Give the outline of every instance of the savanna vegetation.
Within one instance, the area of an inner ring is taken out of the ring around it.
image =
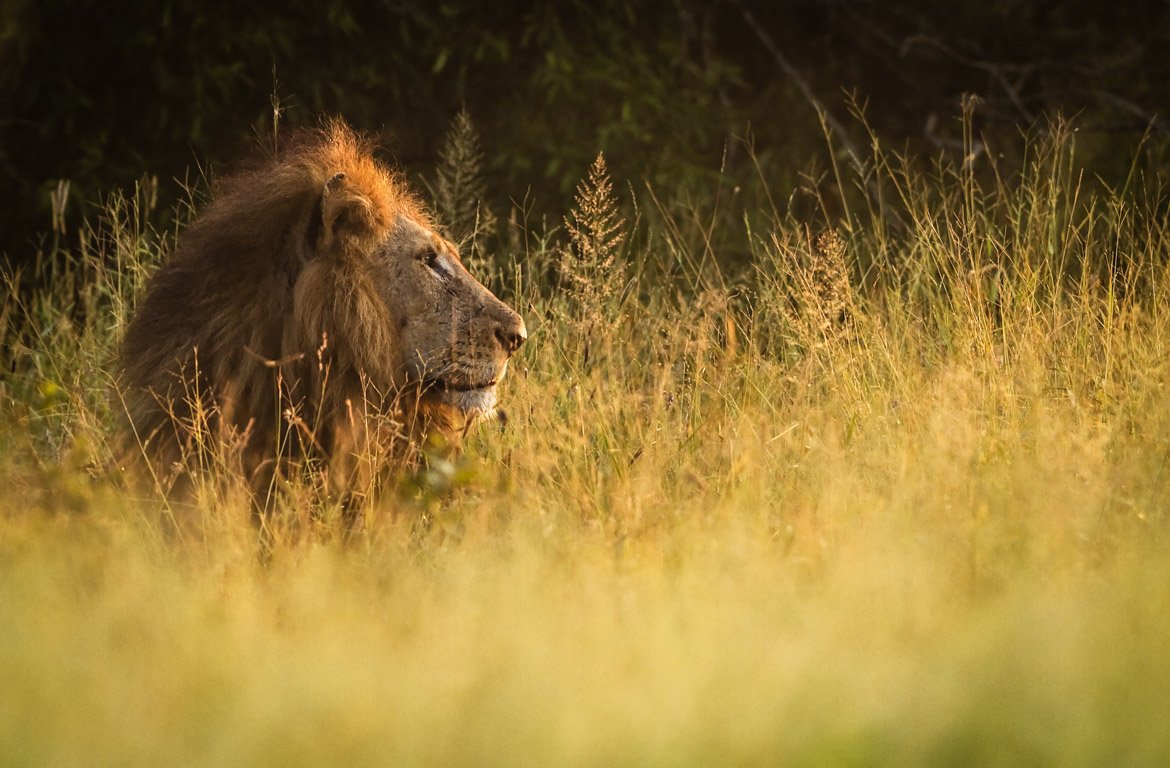
[[[588,141],[564,210],[545,214],[491,197],[493,140],[460,115],[419,178],[474,273],[524,315],[530,336],[500,390],[507,418],[473,430],[460,457],[435,456],[367,510],[362,531],[346,538],[294,478],[261,538],[242,484],[214,475],[187,506],[125,488],[111,448],[118,411],[111,360],[151,270],[168,255],[206,190],[159,191],[155,181],[108,193],[81,218],[53,217],[33,254],[6,270],[0,398],[0,757],[9,764],[470,765],[1163,765],[1170,761],[1170,519],[1170,303],[1170,178],[1156,134],[1102,154],[1101,134],[1049,115],[1002,143],[979,128],[981,102],[967,99],[950,119],[956,146],[918,153],[886,140],[858,101],[855,118],[824,120],[816,164],[775,179],[767,152],[746,139],[678,187],[617,173]],[[196,531],[169,524],[178,513],[197,515]]]

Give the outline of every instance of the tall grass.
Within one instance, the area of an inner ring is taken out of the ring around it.
[[[4,382],[0,533],[0,755],[10,764],[396,764],[1165,765],[1170,759],[1170,548],[1168,542],[1170,235],[1163,175],[1138,173],[1120,189],[1107,189],[1078,171],[1074,132],[1058,124],[1034,141],[1021,171],[1010,174],[977,156],[924,171],[878,147],[865,177],[836,179],[848,197],[844,215],[813,229],[781,208],[749,213],[744,225],[752,262],[742,274],[720,269],[711,209],[667,205],[626,218],[602,163],[594,166],[562,231],[523,229],[519,249],[489,279],[525,316],[531,336],[503,389],[507,426],[480,428],[457,463],[436,462],[382,502],[358,540],[343,544],[326,529],[278,540],[271,560],[259,563],[245,502],[219,499],[203,510],[207,535],[178,543],[160,533],[161,500],[124,500],[108,455],[110,356],[143,278],[171,243],[142,225],[133,203],[115,199],[77,248],[45,260],[64,265],[41,292],[4,308],[4,342],[12,357]]]

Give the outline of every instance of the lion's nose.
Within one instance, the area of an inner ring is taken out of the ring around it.
[[[523,320],[520,316],[513,313],[513,317],[503,322],[497,327],[495,335],[502,346],[509,354],[514,354],[527,339],[527,331]]]

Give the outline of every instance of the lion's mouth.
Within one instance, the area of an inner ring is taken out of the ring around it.
[[[495,388],[498,381],[494,378],[483,383],[478,384],[469,382],[446,380],[441,379],[435,382],[436,386],[441,392],[448,393],[464,393]]]
[[[494,378],[481,382],[475,382],[458,379],[439,379],[431,381],[428,390],[442,403],[472,416],[486,415],[495,410],[497,402],[496,387],[498,380]]]

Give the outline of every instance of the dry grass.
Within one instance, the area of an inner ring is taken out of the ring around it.
[[[271,561],[261,566],[243,500],[210,494],[199,509],[207,535],[178,543],[162,534],[160,500],[125,500],[108,478],[108,357],[143,274],[168,248],[118,202],[48,291],[4,310],[4,334],[17,362],[4,381],[0,529],[0,680],[0,753],[8,764],[396,764],[1163,765],[1170,761],[1170,549],[1167,545],[1169,431],[1170,237],[1161,178],[1135,178],[1124,190],[1091,192],[1078,176],[1069,134],[1058,125],[1019,178],[980,180],[964,165],[918,174],[881,154],[869,190],[835,231],[817,237],[782,214],[752,224],[753,273],[735,281],[713,271],[705,216],[664,218],[595,308],[528,277],[557,271],[565,246],[547,235],[516,255],[504,287],[526,317],[532,336],[505,387],[509,427],[480,429],[462,461],[411,477],[359,540],[344,546],[325,527],[279,540]]]

